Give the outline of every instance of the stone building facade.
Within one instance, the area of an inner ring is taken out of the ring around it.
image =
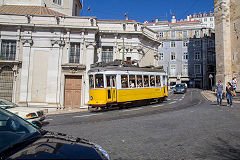
[[[88,78],[87,73],[90,68],[90,65],[96,62],[108,61],[112,61],[116,59],[121,59],[122,51],[124,48],[124,61],[128,58],[138,61],[141,66],[152,65],[157,65],[157,62],[153,64],[159,43],[158,34],[139,23],[127,20],[121,21],[101,21],[94,17],[87,17],[73,16],[74,11],[68,12],[65,10],[73,10],[72,6],[65,5],[68,0],[61,0],[61,6],[64,10],[45,7],[49,5],[47,0],[31,1],[32,0],[14,0],[18,5],[0,5],[0,98],[4,98],[23,105],[34,106],[41,106],[57,108],[71,107],[70,108],[85,106],[88,102],[89,93]],[[57,1],[53,0],[54,6]],[[31,4],[26,4],[25,2],[31,2]],[[4,1],[13,3],[14,1]],[[19,5],[20,1],[24,5]],[[76,1],[72,0],[71,4]]]
[[[240,33],[240,1],[238,0],[214,0],[215,16],[216,43],[216,55],[217,67],[216,65],[217,73],[217,80],[221,80],[226,84],[227,82],[231,82],[231,79],[235,76],[237,77],[238,83],[238,87],[237,89],[239,92],[240,88],[240,47],[239,43]]]

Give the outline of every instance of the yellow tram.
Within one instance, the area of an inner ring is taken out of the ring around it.
[[[162,101],[168,96],[167,89],[167,75],[162,69],[142,67],[134,67],[136,66],[125,67],[122,65],[117,66],[111,66],[95,67],[90,69],[88,73],[89,79],[89,100],[88,104],[90,109],[94,109],[107,108],[110,106],[126,104],[140,102],[146,103],[154,100]]]

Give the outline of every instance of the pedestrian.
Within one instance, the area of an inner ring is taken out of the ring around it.
[[[232,107],[232,96],[236,95],[232,85],[230,82],[228,82],[226,88],[225,96],[227,97],[227,106]]]
[[[217,94],[217,101],[218,105],[222,106],[220,105],[222,105],[222,101],[223,89],[223,84],[222,86],[221,81],[220,79],[216,85],[216,90],[215,91]]]
[[[237,84],[237,80],[235,75],[234,78],[232,80],[232,84],[233,88],[235,91],[236,93]]]

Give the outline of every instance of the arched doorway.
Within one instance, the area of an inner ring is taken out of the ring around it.
[[[8,66],[5,66],[0,69],[0,98],[2,99],[6,99],[10,101],[12,101],[13,84],[13,72],[12,68]]]

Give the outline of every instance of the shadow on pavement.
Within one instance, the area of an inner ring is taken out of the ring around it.
[[[236,160],[240,159],[240,137],[236,137],[236,135],[234,139],[231,139],[225,140],[219,137],[217,137],[215,142],[211,144],[210,143],[208,147],[207,145],[208,150],[207,153],[199,153],[195,154],[196,159],[197,158],[209,159],[221,159],[232,160]],[[232,136],[231,138],[233,138]]]

